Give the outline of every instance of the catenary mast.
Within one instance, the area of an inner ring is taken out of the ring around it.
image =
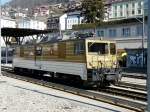
[[[147,62],[147,84],[148,92],[147,90],[148,94],[148,112],[150,112],[150,0],[146,0],[148,1],[148,12],[147,10],[148,14],[148,32],[147,30],[148,34],[148,46],[147,55],[148,53]]]

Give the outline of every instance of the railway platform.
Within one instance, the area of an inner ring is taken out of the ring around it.
[[[21,81],[16,79],[10,78],[3,76],[0,80],[0,89],[1,87],[0,94],[0,112],[130,112],[130,110],[105,103],[86,98],[79,96],[75,95],[65,92],[41,86],[27,82]]]

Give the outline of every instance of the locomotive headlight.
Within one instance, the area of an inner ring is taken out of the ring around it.
[[[117,64],[116,60],[115,62],[113,62],[114,65],[118,65]]]

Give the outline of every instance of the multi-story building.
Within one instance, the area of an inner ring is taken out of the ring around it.
[[[139,21],[134,18],[129,18],[131,19],[126,19],[122,20],[110,21],[103,24],[105,25],[102,25],[93,29],[93,28],[78,30],[81,32],[95,32],[96,36],[97,37],[101,37],[105,39],[105,38],[110,39],[114,39],[121,38],[119,39],[137,38],[141,39],[143,35],[143,24],[139,22]],[[145,21],[145,26],[144,24],[145,29],[144,34],[145,37],[143,38],[147,38],[147,30],[148,26],[147,25],[147,21]]]
[[[81,16],[81,12],[79,11],[75,11],[77,12],[71,12],[67,14],[66,23],[66,29],[71,30],[73,25],[77,25],[82,23],[83,17]]]
[[[113,20],[120,19],[129,18],[138,17],[142,16],[146,7],[145,6],[145,0],[109,0],[109,2],[107,2],[108,9],[107,10],[108,16],[106,17],[110,19],[107,20]]]
[[[47,29],[60,29],[60,19],[61,15],[54,15],[56,16],[52,16],[48,18],[47,23]]]
[[[35,7],[33,10],[33,15],[36,16],[48,16],[49,14],[49,6],[47,5],[42,5],[38,7]]]
[[[45,22],[33,19],[27,18],[20,18],[18,19],[17,20],[17,28],[22,28],[33,29],[42,30],[46,29],[46,25]]]
[[[141,38],[143,35],[143,27],[141,23],[135,19],[127,19],[129,20],[124,20],[120,23],[111,25],[100,26],[102,27],[97,28],[97,35],[98,37],[111,38],[111,39],[114,38]],[[145,24],[145,36],[147,36],[147,21]]]
[[[12,18],[15,19],[15,18],[26,17],[28,16],[28,12],[29,12],[28,8],[25,9],[21,9],[21,8],[10,8],[11,9],[5,10],[5,9],[3,9],[4,10],[2,14],[3,15],[3,13],[4,13],[5,16],[8,16]],[[4,13],[5,12],[5,13]]]
[[[15,28],[16,27],[16,23],[15,19],[11,19],[10,17],[2,16],[1,19],[1,27],[3,28],[4,27]]]
[[[73,25],[77,25],[82,23],[83,17],[81,17],[80,13],[82,12],[70,12],[72,13],[67,13],[62,15],[58,15],[54,16],[55,15],[50,15],[52,16],[48,18],[47,23],[47,28],[50,29],[59,29],[63,31],[66,30],[71,30]]]

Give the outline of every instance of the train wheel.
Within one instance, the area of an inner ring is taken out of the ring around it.
[[[55,73],[53,72],[48,72],[48,74],[50,77],[51,81],[54,81],[55,77]]]
[[[92,88],[94,84],[87,81],[82,81],[82,85],[83,89],[91,89]]]
[[[15,73],[19,73],[19,68],[15,67],[14,66],[14,71]]]
[[[99,88],[103,88],[105,86],[104,75],[102,74],[100,74],[100,83],[99,81],[98,86]]]

